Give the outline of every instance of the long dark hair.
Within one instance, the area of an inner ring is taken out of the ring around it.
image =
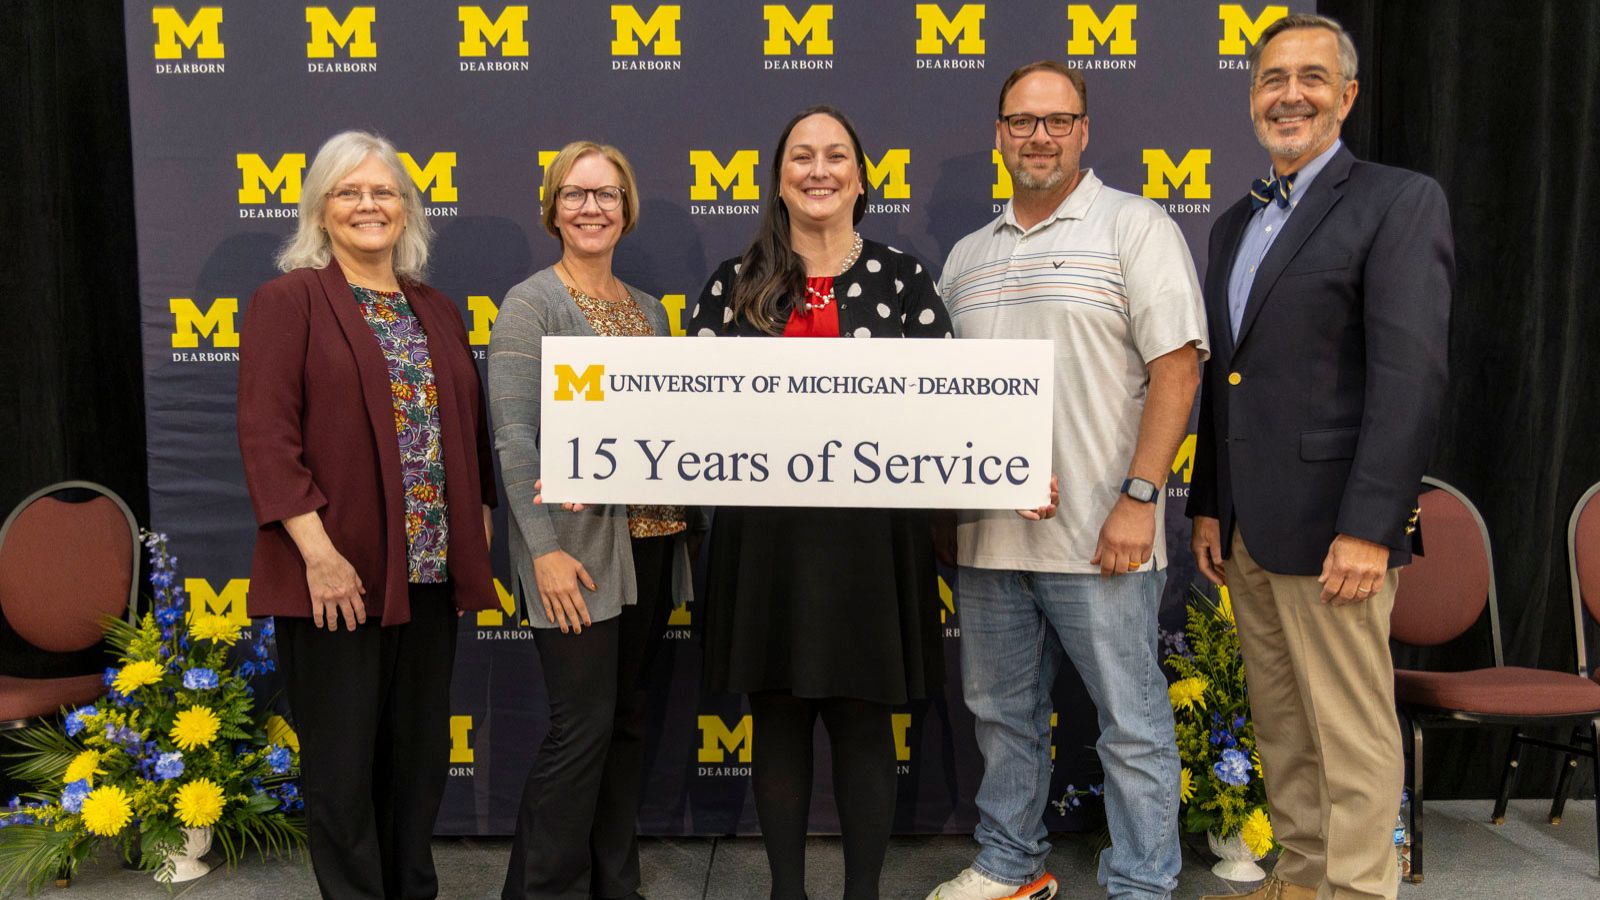
[[[792,248],[790,241],[790,215],[780,193],[785,148],[791,133],[798,123],[812,115],[823,114],[835,119],[846,131],[854,148],[862,191],[854,202],[853,223],[859,224],[866,210],[868,182],[865,156],[855,128],[843,112],[831,106],[817,105],[798,112],[784,127],[771,160],[768,190],[756,236],[742,255],[731,298],[731,310],[735,318],[742,318],[763,332],[780,335],[794,303],[805,293],[805,262]]]

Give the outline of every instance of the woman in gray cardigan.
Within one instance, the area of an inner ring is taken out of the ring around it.
[[[582,141],[565,146],[546,168],[541,214],[544,226],[562,245],[562,259],[509,290],[500,308],[489,346],[488,375],[494,434],[509,505],[509,544],[516,597],[535,635],[551,709],[550,727],[526,782],[503,894],[504,898],[637,898],[640,879],[635,823],[643,776],[643,693],[640,680],[663,633],[673,599],[687,599],[691,590],[685,541],[687,517],[681,506],[591,506],[576,512],[534,503],[540,461],[539,426],[541,340],[545,335],[669,335],[666,313],[657,298],[624,284],[611,271],[616,242],[636,224],[639,206],[633,169],[614,147]]]

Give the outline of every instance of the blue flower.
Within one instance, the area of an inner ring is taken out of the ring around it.
[[[110,687],[113,685],[120,671],[117,667],[107,667],[104,672],[102,679],[105,686]]]
[[[265,757],[274,774],[285,774],[289,769],[292,760],[290,751],[285,747],[273,745]]]
[[[182,610],[174,606],[166,606],[156,611],[155,616],[156,622],[164,628],[163,634],[169,633],[165,630],[175,625],[182,619]]]
[[[185,769],[181,752],[174,751],[160,754],[155,765],[155,772],[161,780],[169,780],[174,779],[182,775]]]
[[[85,706],[71,712],[67,717],[65,723],[65,731],[69,737],[76,737],[87,728],[87,724],[84,719],[98,714],[98,709],[93,706]]]
[[[67,785],[60,798],[60,806],[68,812],[76,814],[80,812],[84,801],[91,789],[89,781],[85,779],[80,779]]]
[[[1235,731],[1244,727],[1245,721],[1245,716],[1241,714],[1234,717],[1232,727]]]
[[[186,689],[193,690],[206,690],[218,688],[219,680],[217,673],[211,668],[193,668],[185,672],[183,678],[183,684]]]
[[[1229,749],[1222,752],[1220,761],[1213,765],[1213,771],[1220,780],[1231,785],[1240,786],[1248,784],[1250,780],[1251,763],[1249,757],[1241,751],[1234,749]]]
[[[288,782],[281,786],[278,793],[280,800],[280,809],[287,811],[292,811],[304,808],[304,801],[300,796],[296,783]]]
[[[275,636],[275,620],[269,616],[264,622],[260,629],[260,634],[262,638],[271,639]]]
[[[252,678],[257,672],[257,664],[248,660],[239,663],[237,667],[239,674],[246,678]]]

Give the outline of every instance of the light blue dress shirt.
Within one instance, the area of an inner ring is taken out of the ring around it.
[[[1228,286],[1228,307],[1233,338],[1237,339],[1243,316],[1256,271],[1300,201],[1305,195],[1315,178],[1342,146],[1342,141],[1336,140],[1329,148],[1315,158],[1295,174],[1289,207],[1285,208],[1274,202],[1254,212],[1248,222],[1233,263]],[[1276,174],[1269,169],[1268,179]]]

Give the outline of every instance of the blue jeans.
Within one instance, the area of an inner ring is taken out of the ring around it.
[[[1043,820],[1051,779],[1051,690],[1064,653],[1079,673],[1097,709],[1101,733],[1096,748],[1106,776],[1104,798],[1112,846],[1101,855],[1098,879],[1111,898],[1166,898],[1175,887],[1181,866],[1178,832],[1179,761],[1165,679],[1159,667],[1157,617],[1166,572],[1152,571],[1110,576],[1006,571],[961,567],[958,586],[964,700],[976,719],[976,737],[986,765],[976,801],[981,819],[974,835],[981,848],[973,867],[996,881],[1021,885],[1039,876],[1050,849]],[[1048,640],[1047,628],[1055,630],[1060,645]]]

